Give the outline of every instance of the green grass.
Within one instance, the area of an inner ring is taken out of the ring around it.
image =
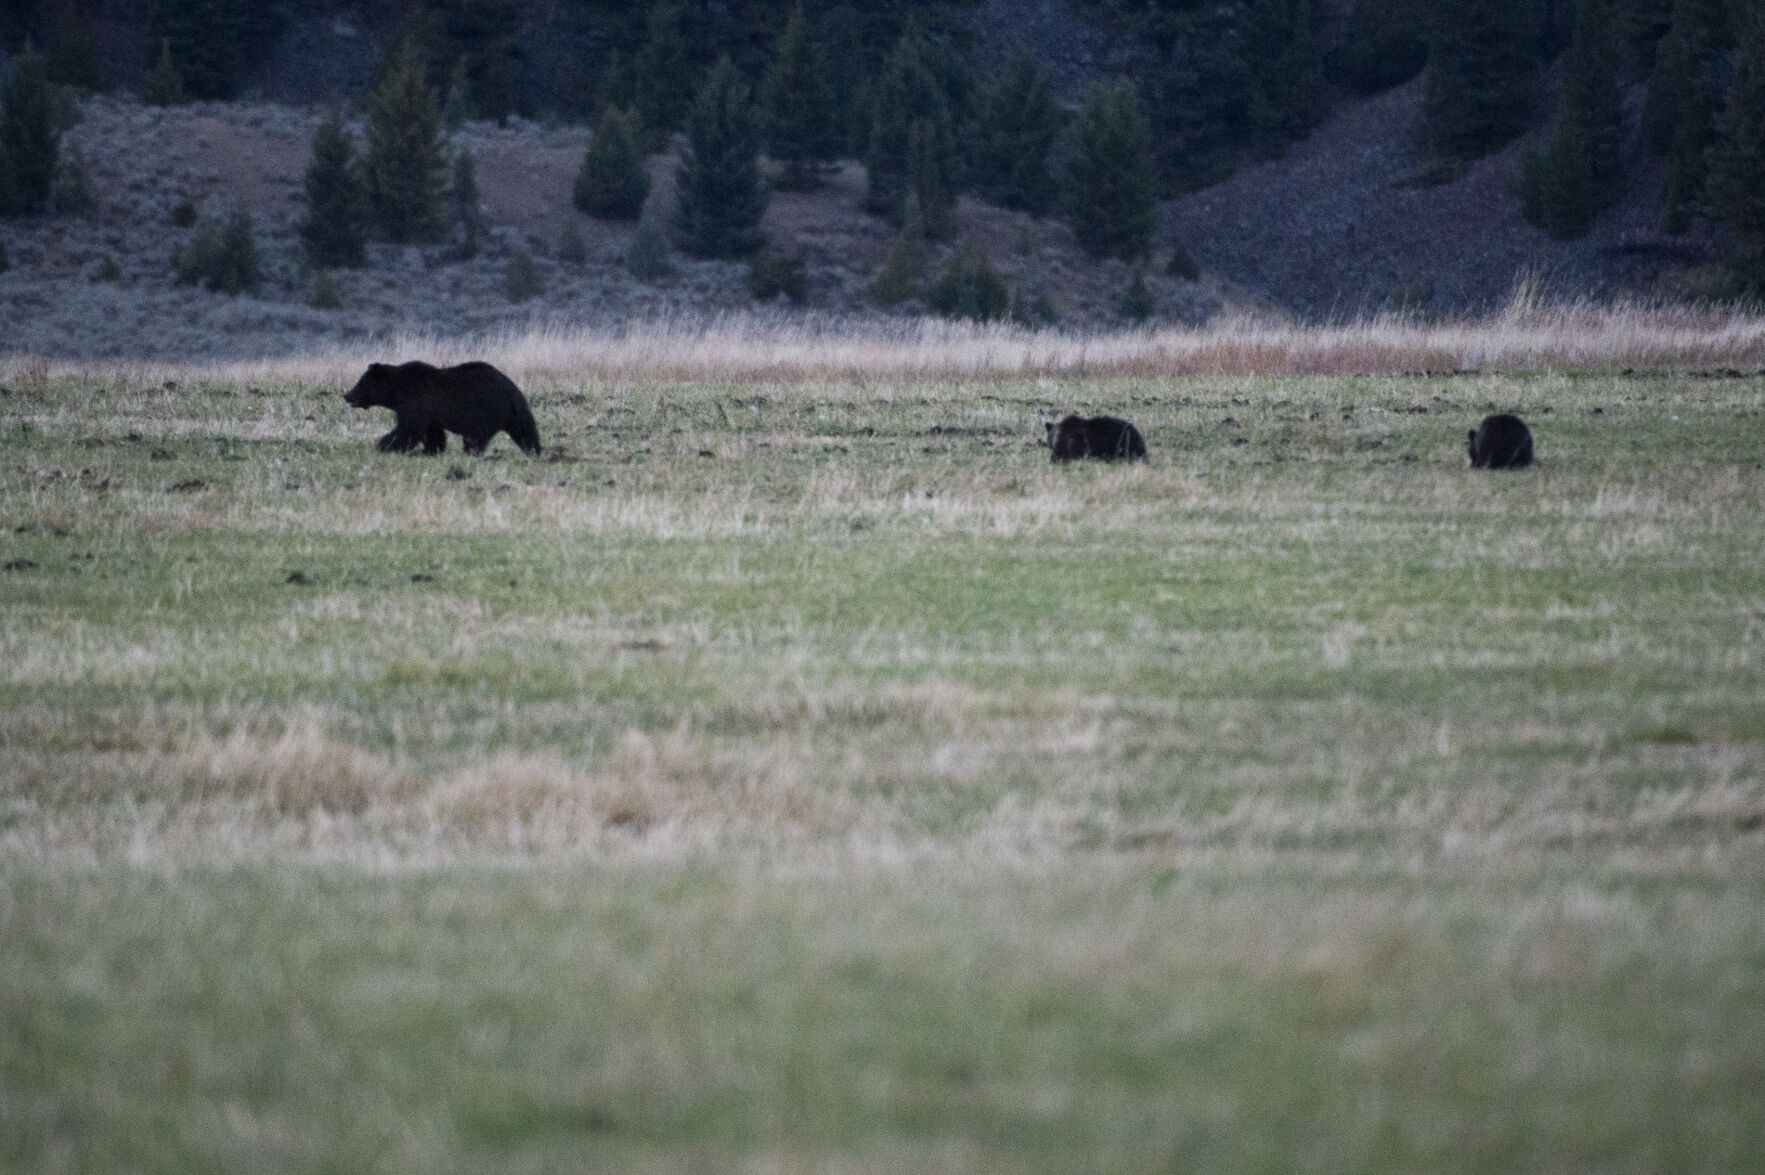
[[[1751,1170],[1765,1140],[1765,380],[1602,376],[529,387],[548,457],[378,457],[370,443],[388,424],[314,385],[144,387],[128,377],[17,380],[0,395],[0,984],[0,1171],[1075,1171]],[[1146,467],[1052,467],[1035,443],[1043,416],[1073,408],[1132,416],[1153,449]],[[1498,407],[1533,422],[1541,465],[1509,474],[1466,469],[1464,433]]]

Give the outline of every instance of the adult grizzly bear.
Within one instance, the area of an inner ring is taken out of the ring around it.
[[[1530,465],[1533,459],[1533,441],[1528,427],[1518,416],[1503,413],[1486,416],[1478,429],[1470,430],[1468,449],[1472,467],[1495,469],[1524,467]]]
[[[1144,460],[1148,454],[1143,437],[1134,425],[1122,419],[1106,416],[1083,418],[1076,415],[1069,415],[1059,422],[1046,422],[1047,442],[1051,450],[1051,460],[1057,463],[1082,458]]]
[[[395,427],[376,442],[379,452],[409,452],[420,448],[426,456],[445,452],[448,432],[460,434],[467,454],[482,455],[493,435],[504,430],[523,451],[537,456],[542,450],[536,426],[523,393],[509,378],[489,363],[474,361],[443,369],[417,360],[399,365],[373,363],[345,396],[346,403],[358,408],[386,407],[395,413]]]

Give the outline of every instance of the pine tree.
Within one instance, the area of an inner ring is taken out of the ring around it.
[[[842,152],[861,157],[868,147],[870,126],[866,81],[870,71],[870,55],[864,32],[863,20],[851,4],[842,2],[825,13],[817,23],[815,42],[821,49],[827,65],[826,74],[835,111],[834,122]]]
[[[1533,108],[1538,74],[1537,21],[1526,0],[1432,0],[1434,7],[1420,125],[1423,148],[1436,159],[1463,161],[1477,159],[1499,148],[1525,128]]]
[[[949,181],[955,170],[955,141],[945,93],[924,59],[920,33],[911,26],[901,36],[876,82],[872,95],[872,125],[867,159],[867,207],[899,224],[907,191],[918,186],[927,189],[918,192],[928,227],[945,223],[955,200],[955,186]],[[922,119],[931,127],[929,145],[922,143],[921,184],[911,182],[909,151],[913,128]],[[943,204],[939,208],[926,203],[928,190]],[[932,167],[937,171],[936,182],[929,182]]]
[[[1619,155],[1624,133],[1622,103],[1617,77],[1618,55],[1611,28],[1608,0],[1581,0],[1574,35],[1563,64],[1563,80],[1553,123],[1545,144],[1526,155],[1522,184],[1522,206],[1528,220],[1561,240],[1584,235],[1594,217],[1622,196],[1623,176]]]
[[[1426,5],[1415,0],[1354,0],[1337,52],[1335,74],[1355,93],[1371,94],[1396,86],[1420,73],[1427,61]]]
[[[681,128],[694,100],[693,79],[680,10],[669,0],[657,0],[649,14],[646,41],[636,59],[634,71],[634,100],[641,138],[651,150],[660,150],[674,131]]]
[[[1707,172],[1708,150],[1715,140],[1722,103],[1721,81],[1726,73],[1727,23],[1723,0],[1676,0],[1670,28],[1658,44],[1642,116],[1643,128],[1653,150],[1667,157],[1667,169],[1663,184],[1661,220],[1664,231],[1676,235],[1685,232],[1701,206]]]
[[[462,258],[470,258],[476,255],[482,228],[480,212],[480,195],[475,174],[475,162],[470,150],[462,146],[455,155],[452,182],[449,193],[449,217],[458,255]]]
[[[1139,78],[1145,94],[1158,174],[1169,190],[1188,191],[1222,180],[1235,168],[1252,136],[1249,118],[1256,89],[1240,46],[1242,15],[1238,4],[1150,4],[1142,18],[1143,38],[1149,53]]]
[[[780,39],[775,60],[760,87],[760,103],[766,130],[767,151],[773,160],[785,166],[780,186],[788,190],[804,190],[816,184],[816,168],[832,162],[838,155],[841,141],[832,94],[827,81],[825,64],[815,43],[809,39],[802,3],[798,1]]]
[[[0,91],[0,216],[13,217],[41,211],[49,198],[57,170],[61,133],[55,115],[52,93],[43,56],[28,45],[11,63]]]
[[[182,81],[172,56],[169,40],[162,40],[159,55],[153,68],[144,76],[140,96],[143,102],[150,105],[169,106],[181,104],[187,100]]]
[[[468,95],[471,87],[464,57],[456,61],[450,75],[441,109],[441,121],[444,131],[451,135],[461,131],[469,119],[471,111]]]
[[[585,154],[573,187],[572,198],[574,206],[589,215],[605,219],[636,219],[642,210],[650,188],[650,179],[636,141],[632,118],[614,106],[604,110]]]
[[[909,129],[907,152],[907,178],[908,194],[924,211],[925,234],[934,239],[944,239],[950,236],[954,226],[953,216],[956,195],[950,189],[940,153],[937,128],[929,118],[917,118]]]
[[[391,68],[369,99],[363,171],[371,222],[393,242],[433,241],[442,228],[442,179],[445,169],[436,96],[425,80],[423,65],[408,42],[399,52]]]
[[[334,109],[316,131],[304,180],[307,210],[299,229],[307,261],[316,267],[359,266],[365,261],[366,204],[365,194],[359,173],[353,139],[345,127],[340,112]]]
[[[1709,214],[1731,232],[1735,253],[1730,263],[1738,286],[1751,293],[1765,292],[1765,10],[1755,8],[1743,25],[1723,119],[1725,134],[1710,150],[1707,196]]]
[[[49,27],[45,53],[48,76],[53,84],[84,90],[98,90],[101,84],[91,26],[81,15],[74,0],[62,0]]]
[[[1156,194],[1147,123],[1139,113],[1133,88],[1125,81],[1112,86],[1094,83],[1071,133],[1071,143],[1064,168],[1062,194],[1066,214],[1078,243],[1094,257],[1112,257],[1138,262],[1150,253],[1156,224]]]
[[[532,255],[523,248],[517,248],[511,253],[505,266],[504,281],[504,293],[509,302],[518,304],[539,296],[545,292],[546,285],[544,276]]]
[[[1043,216],[1053,207],[1057,191],[1050,165],[1051,152],[1065,121],[1048,76],[1021,41],[1011,52],[1000,78],[980,94],[971,177],[977,189],[993,203]]]
[[[416,31],[424,43],[437,77],[445,72],[450,78],[448,99],[463,98],[470,117],[502,122],[515,110],[514,65],[519,56],[517,15],[511,0],[420,0]],[[462,80],[463,86],[455,86],[455,79]]]
[[[691,255],[707,258],[743,258],[758,250],[765,240],[758,227],[770,197],[757,163],[761,129],[746,86],[727,57],[720,59],[703,85],[687,121],[687,148],[678,168],[676,225],[683,249]]]
[[[917,197],[909,191],[904,209],[902,226],[878,276],[868,288],[867,293],[871,300],[882,306],[894,306],[921,293],[926,269],[926,232]]]
[[[224,99],[232,97],[236,88],[236,61],[239,53],[244,15],[240,0],[153,0],[149,28],[152,43],[167,47],[185,94],[198,99]]]
[[[1318,29],[1321,18],[1317,0],[1253,0],[1244,11],[1242,50],[1251,79],[1251,101],[1248,113],[1251,131],[1265,151],[1275,151],[1311,132],[1325,111],[1323,58]]]
[[[635,119],[636,84],[630,65],[617,48],[609,50],[602,62],[600,74],[596,84],[594,104],[596,110],[603,113],[612,107],[629,112]],[[639,129],[634,126],[634,133]]]

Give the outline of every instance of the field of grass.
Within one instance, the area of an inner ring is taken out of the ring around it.
[[[1368,377],[649,379],[523,375],[548,454],[529,461],[500,436],[487,460],[374,455],[388,415],[348,410],[338,381],[11,368],[0,403],[0,1171],[195,1172],[1751,1171],[1765,1152],[1765,378],[1603,374]],[[1130,415],[1153,449],[1144,467],[1051,467],[1038,421],[1070,409]],[[1465,468],[1465,431],[1496,408],[1532,421],[1541,465],[1493,475]]]

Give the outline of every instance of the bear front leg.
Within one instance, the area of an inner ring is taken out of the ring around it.
[[[428,426],[423,439],[423,450],[425,455],[436,455],[445,452],[447,445],[447,436],[446,431],[440,424],[431,422]]]
[[[412,447],[411,439],[404,427],[400,425],[395,427],[376,442],[376,449],[381,452],[403,452]]]

